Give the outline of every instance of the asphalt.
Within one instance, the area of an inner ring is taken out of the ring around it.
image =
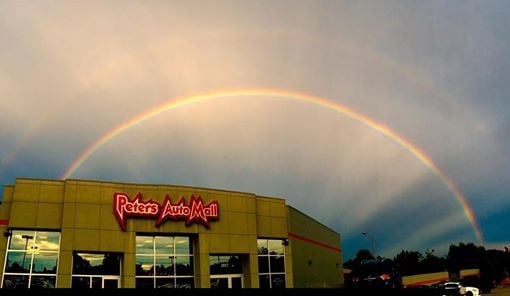
[[[499,286],[494,289],[489,293],[483,295],[500,296],[510,296],[510,285],[505,285],[507,286]]]

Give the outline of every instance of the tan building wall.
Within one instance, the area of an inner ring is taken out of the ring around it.
[[[292,207],[288,206],[289,237],[293,261],[291,271],[293,275],[294,283],[293,287],[298,288],[336,288],[343,287],[343,268],[342,255],[340,247],[340,235],[312,218]]]
[[[78,180],[43,180],[18,178],[14,186],[5,186],[2,204],[0,206],[0,230],[5,233],[9,229],[40,229],[61,231],[60,252],[58,264],[57,287],[71,287],[71,281],[73,252],[117,252],[123,254],[121,286],[127,288],[135,286],[135,241],[137,232],[156,235],[160,233],[183,234],[193,236],[195,265],[195,287],[210,287],[209,254],[242,254],[246,259],[243,271],[244,287],[259,287],[257,238],[266,238],[287,240],[290,232],[299,234],[298,238],[291,238],[291,244],[285,246],[286,282],[288,288],[296,285],[296,273],[307,272],[300,262],[294,267],[293,254],[314,254],[313,261],[318,265],[328,257],[334,256],[337,263],[342,266],[340,252],[315,245],[300,237],[310,237],[317,241],[323,241],[339,249],[340,243],[339,235],[327,229],[319,223],[294,209],[287,207],[284,199],[257,196],[251,193],[167,185],[150,185]],[[210,222],[210,229],[201,224],[186,225],[184,220],[175,221],[169,220],[156,227],[156,219],[148,218],[128,218],[123,232],[113,211],[113,195],[117,192],[125,193],[132,201],[138,193],[142,194],[142,201],[152,200],[162,204],[167,194],[175,204],[182,196],[188,203],[191,196],[200,196],[205,204],[217,200],[219,207],[219,220]],[[336,270],[326,269],[318,273],[329,286],[338,284],[333,278],[344,279]],[[0,236],[0,263],[4,266],[6,247],[8,236]],[[312,228],[300,228],[301,223],[308,223]],[[302,281],[302,276],[298,276],[298,282]],[[318,251],[325,256],[317,256]]]

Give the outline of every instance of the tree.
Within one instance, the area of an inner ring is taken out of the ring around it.
[[[375,259],[374,258],[371,252],[367,249],[362,249],[357,252],[356,256],[353,260],[349,259],[348,261],[344,262],[343,267],[352,270],[357,268],[363,261],[371,259]]]
[[[420,268],[423,273],[431,273],[435,272],[446,271],[447,269],[447,265],[446,258],[442,257],[437,257],[434,252],[434,250],[427,250],[425,256],[426,257],[422,259],[420,263]]]
[[[393,259],[402,275],[409,275],[421,273],[420,266],[420,262],[423,258],[422,253],[415,251],[411,251],[403,250],[398,254]]]
[[[480,273],[478,277],[472,279],[476,284],[485,293],[489,293],[495,284],[510,276],[510,251],[507,246],[504,250],[487,250],[482,246],[478,246],[472,243],[463,243],[455,244],[450,245],[448,254],[444,257],[438,257],[434,254],[434,250],[427,250],[423,256],[420,252],[403,250],[395,256],[393,260],[402,276],[425,273],[430,273],[442,271],[447,271],[451,274],[459,274],[460,270],[465,269],[479,269]],[[353,260],[348,260],[343,264],[346,269],[355,269],[365,260],[374,258],[368,249],[363,249],[358,252]]]
[[[463,244],[462,242],[457,245],[450,245],[449,251],[447,257],[448,270],[453,271],[457,271],[462,269],[479,268],[480,267],[485,249],[484,247],[476,246],[472,243]]]

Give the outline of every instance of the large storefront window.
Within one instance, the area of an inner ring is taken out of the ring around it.
[[[261,288],[286,288],[285,271],[285,260],[284,247],[281,239],[276,240],[268,239],[258,239],[257,243],[258,245],[258,254],[259,276],[259,284]]]
[[[194,288],[193,255],[192,245],[189,237],[181,236],[136,236],[136,288]]]
[[[60,241],[60,232],[44,231],[18,230],[13,230],[8,242],[6,254],[6,262],[3,275],[2,284],[2,288],[55,288],[57,271]]]
[[[73,258],[72,288],[118,288],[120,284],[121,256],[119,253],[96,253],[74,252]]]

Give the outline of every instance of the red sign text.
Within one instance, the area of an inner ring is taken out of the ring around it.
[[[156,227],[157,227],[167,220],[186,220],[186,227],[193,223],[203,224],[206,228],[210,228],[209,221],[218,220],[219,216],[219,209],[217,201],[212,201],[205,206],[201,197],[192,195],[191,194],[190,203],[187,205],[183,196],[177,203],[173,204],[170,197],[166,196],[162,206],[157,201],[149,200],[145,202],[141,200],[142,196],[139,192],[134,199],[130,200],[128,196],[124,193],[114,193],[113,202],[114,213],[122,230],[125,231],[126,225],[126,219],[129,217],[136,217],[157,218]]]

